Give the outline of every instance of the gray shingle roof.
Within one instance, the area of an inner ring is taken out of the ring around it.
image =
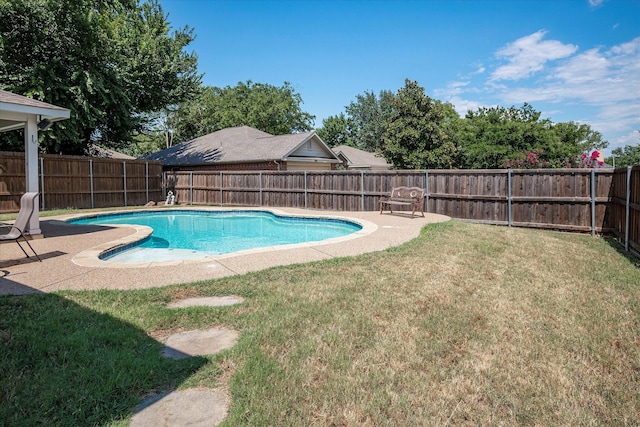
[[[359,168],[376,166],[385,167],[391,167],[384,158],[372,153],[368,152],[352,147],[344,145],[342,145],[331,148],[337,154],[341,153],[349,160],[349,167]]]
[[[148,155],[146,159],[161,161],[165,166],[192,165],[200,165],[208,163],[230,163],[249,162],[282,161],[304,143],[315,136],[315,132],[310,132],[275,136],[247,126],[223,129],[164,150]],[[334,154],[328,152],[328,157]]]
[[[20,95],[0,89],[0,102],[5,103],[24,106],[39,108],[43,108],[62,111],[66,111],[68,109],[54,105],[44,102],[33,99]]]

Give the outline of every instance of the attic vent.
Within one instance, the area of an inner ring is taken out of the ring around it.
[[[308,141],[307,144],[307,150],[310,151],[312,150],[312,145],[311,141]]]

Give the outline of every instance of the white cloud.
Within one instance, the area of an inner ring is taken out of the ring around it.
[[[506,59],[508,63],[497,68],[492,74],[491,81],[508,80],[520,80],[544,69],[547,62],[568,57],[574,53],[579,47],[569,44],[564,44],[555,40],[542,40],[547,31],[541,30],[528,36],[523,37],[507,45],[496,52],[496,57]]]
[[[576,101],[605,108],[609,106],[623,103],[636,102],[640,99],[640,36],[632,41],[615,46],[606,51],[602,52],[598,49],[592,49],[574,56],[554,68],[550,69],[544,82],[540,85],[525,85],[518,87],[504,88],[501,93],[501,98],[510,102],[529,102],[538,101],[557,102]]]
[[[637,129],[628,133],[622,135],[614,139],[609,141],[609,145],[607,149],[608,152],[612,151],[616,148],[622,148],[626,146],[636,146],[640,144],[640,134]]]
[[[472,110],[473,111],[477,110],[481,107],[487,107],[476,101],[474,101],[455,96],[453,96],[445,101],[452,103],[456,111],[460,116],[464,117],[468,111]]]
[[[604,2],[606,0],[588,0],[588,1],[590,7],[595,8],[601,6]]]
[[[549,53],[537,55],[527,54],[528,50],[517,51],[516,46],[529,46],[533,52],[545,43],[542,39],[544,33],[539,32],[508,45],[509,49],[503,48],[499,52],[511,52],[510,60],[511,70],[500,66],[483,81],[481,76],[471,78],[472,74],[465,78],[452,82],[439,91],[441,98],[454,104],[458,112],[463,115],[469,110],[496,103],[504,106],[519,105],[525,102],[533,104],[534,108],[552,111],[564,119],[588,124],[595,130],[599,131],[610,143],[609,150],[626,144],[629,136],[640,128],[640,37],[611,47],[600,46],[581,52],[567,48],[570,44],[555,50],[554,54]],[[520,66],[521,74],[532,73],[535,68],[546,68],[534,79],[522,79],[517,82],[506,78]],[[559,58],[554,63],[548,58]],[[558,121],[557,117],[548,117],[554,121]]]

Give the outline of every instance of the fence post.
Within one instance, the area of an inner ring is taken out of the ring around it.
[[[146,187],[146,203],[150,202],[149,201],[149,167],[148,162],[145,162],[145,169]]]
[[[361,211],[363,211],[364,213],[365,207],[365,198],[364,179],[364,171],[361,171]]]
[[[127,205],[127,194],[126,175],[126,161],[123,161],[123,177],[124,203],[125,208]]]
[[[43,160],[45,160],[41,157],[39,158],[40,162],[40,178],[41,182],[40,187],[40,192],[42,197],[41,200],[42,200],[41,209],[44,210],[46,209],[45,199],[44,182],[44,167]]]
[[[262,207],[263,202],[263,198],[262,179],[262,171],[260,171],[259,174],[259,206]]]
[[[630,251],[629,247],[630,231],[630,213],[631,191],[631,184],[632,166],[627,166],[627,174],[626,197],[626,203],[625,212],[626,210],[625,217],[626,215],[625,222],[625,251],[628,252]]]
[[[509,168],[507,173],[508,175],[507,183],[508,189],[507,188],[508,208],[508,226],[511,227],[512,223],[512,170]]]
[[[223,171],[220,171],[220,206],[223,206]]]
[[[167,190],[166,188],[167,182],[166,176],[167,172],[163,170],[162,175],[162,199],[165,200],[166,200],[166,196]]]
[[[426,205],[425,210],[428,214],[429,210],[429,173],[427,168],[425,171],[425,203]]]
[[[190,186],[190,205],[193,205],[193,171],[191,171],[190,174],[189,184]]]
[[[308,201],[307,182],[307,172],[305,169],[304,174],[304,208],[307,209],[308,207]]]
[[[591,169],[590,179],[591,213],[591,231],[592,237],[595,237],[596,231],[596,209],[595,186],[596,188],[595,179],[595,169]]]
[[[94,185],[93,164],[93,160],[91,159],[89,160],[90,172],[90,190],[91,206],[92,210],[95,206],[94,199]]]

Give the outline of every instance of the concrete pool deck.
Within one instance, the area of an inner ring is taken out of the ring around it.
[[[128,227],[120,227],[89,225],[74,225],[63,222],[72,215],[41,218],[41,227],[44,238],[31,240],[31,244],[43,261],[39,262],[34,258],[25,258],[18,245],[13,242],[0,244],[0,294],[21,294],[35,292],[51,292],[60,290],[135,289],[165,286],[219,278],[261,270],[271,267],[301,263],[378,251],[404,243],[418,236],[422,227],[430,223],[448,221],[448,216],[425,213],[425,217],[410,218],[408,214],[398,213],[394,214],[374,212],[342,212],[281,208],[262,208],[276,213],[307,216],[332,217],[349,219],[362,223],[364,232],[354,238],[337,238],[329,242],[300,244],[284,248],[275,247],[217,256],[198,260],[176,261],[165,263],[144,263],[137,265],[111,264],[97,259],[97,255],[105,248],[113,247],[115,241],[129,241],[141,230]],[[214,207],[192,207],[198,210],[222,210]]]

